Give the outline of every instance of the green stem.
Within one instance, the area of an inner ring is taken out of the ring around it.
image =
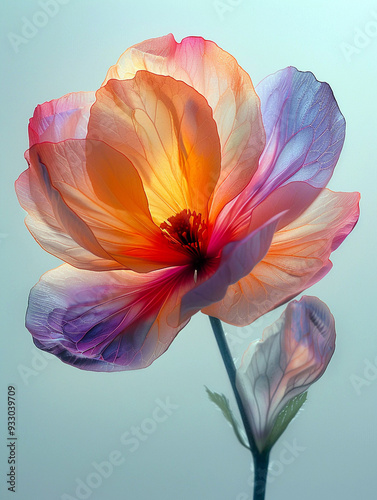
[[[268,470],[269,452],[260,454],[255,442],[250,425],[248,421],[244,407],[236,385],[236,369],[229,348],[221,322],[218,318],[212,317],[210,315],[209,319],[222,357],[235,397],[248,440],[250,449],[253,456],[255,472],[254,491],[254,500],[264,500],[265,496],[266,482]]]
[[[265,500],[266,483],[268,471],[269,455],[268,451],[261,454],[254,454],[254,470],[255,468],[254,477],[254,500]]]

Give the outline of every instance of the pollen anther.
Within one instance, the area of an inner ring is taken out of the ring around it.
[[[199,258],[203,258],[206,250],[208,238],[208,227],[205,221],[202,220],[201,213],[197,214],[196,211],[191,212],[191,210],[185,209],[176,215],[169,218],[159,226],[160,228],[171,244],[180,246],[182,250],[187,251],[197,259]]]

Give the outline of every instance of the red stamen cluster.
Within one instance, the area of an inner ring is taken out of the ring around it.
[[[188,251],[194,256],[196,261],[203,259],[207,245],[208,237],[208,227],[204,220],[202,222],[201,213],[197,214],[186,209],[178,214],[167,219],[167,221],[162,223],[160,227],[169,241],[175,245],[180,245],[183,249]]]

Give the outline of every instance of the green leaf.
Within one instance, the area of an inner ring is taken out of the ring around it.
[[[237,438],[241,445],[248,449],[250,449],[246,442],[245,438],[243,436],[244,432],[240,425],[237,421],[233,414],[229,404],[228,400],[224,394],[219,394],[211,391],[205,386],[206,391],[209,398],[221,411],[225,418],[231,425]]]
[[[275,421],[273,428],[268,437],[266,442],[265,449],[270,450],[285,430],[294,417],[295,417],[300,409],[307,398],[307,391],[301,394],[292,398],[278,415]]]

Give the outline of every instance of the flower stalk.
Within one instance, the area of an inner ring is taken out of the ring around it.
[[[269,457],[269,451],[265,451],[262,453],[257,452],[253,454],[254,464],[254,493],[253,500],[264,500],[265,498],[266,484],[268,471]]]
[[[266,481],[268,471],[269,451],[265,451],[261,454],[256,445],[246,414],[241,398],[236,385],[236,369],[229,348],[221,322],[218,318],[209,316],[209,319],[222,357],[235,397],[244,427],[254,462],[254,500],[265,500]]]

